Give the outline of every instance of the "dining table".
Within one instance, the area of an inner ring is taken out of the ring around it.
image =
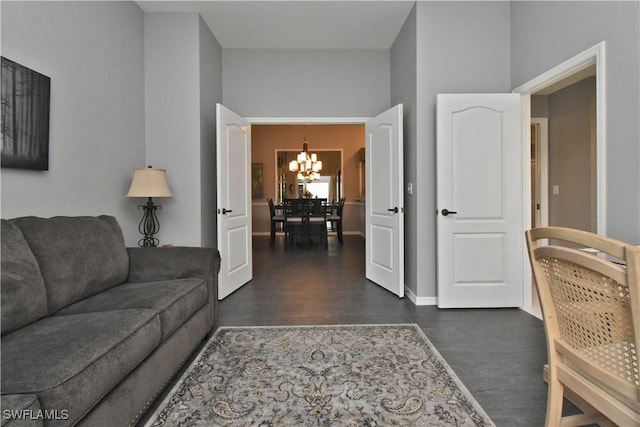
[[[274,206],[277,212],[285,217],[283,229],[285,236],[285,248],[290,243],[300,243],[305,246],[310,246],[313,240],[313,237],[317,236],[319,241],[325,249],[328,247],[327,238],[328,229],[327,226],[327,216],[337,208],[337,204],[333,203],[328,203],[326,198],[299,198],[295,199],[284,199],[282,203]]]

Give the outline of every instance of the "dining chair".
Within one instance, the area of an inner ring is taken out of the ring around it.
[[[275,241],[276,231],[284,231],[284,226],[285,218],[283,214],[277,214],[274,203],[272,198],[267,198],[270,214],[270,244],[273,245]]]
[[[332,213],[327,216],[327,220],[331,225],[332,230],[336,231],[339,242],[343,245],[343,232],[342,228],[343,220],[343,211],[345,202],[345,198],[341,198],[338,203],[336,213]]]
[[[526,231],[526,238],[530,260],[542,310],[547,344],[548,362],[545,368],[549,383],[545,426],[580,425],[595,423],[614,423],[621,426],[640,426],[640,383],[638,361],[638,351],[640,344],[640,248],[606,237],[584,231],[557,227],[545,227]],[[584,414],[562,417],[563,397],[567,397],[582,410]]]
[[[328,248],[327,212],[327,198],[314,198],[312,199],[307,199],[308,212],[307,225],[308,234],[310,239],[316,235],[322,243],[324,249]]]
[[[303,238],[307,212],[304,199],[284,199],[283,202],[284,226],[285,240],[285,248],[288,248],[288,243],[295,243],[296,237]]]

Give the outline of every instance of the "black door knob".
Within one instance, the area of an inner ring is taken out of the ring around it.
[[[446,209],[442,209],[441,213],[443,216],[454,215],[458,213],[455,211],[449,211],[449,210],[445,208]]]

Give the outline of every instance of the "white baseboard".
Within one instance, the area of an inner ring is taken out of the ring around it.
[[[520,307],[521,310],[541,320],[542,320],[542,315],[541,311],[539,307],[531,306],[533,307]]]
[[[343,231],[343,235],[354,235],[359,236],[365,238],[365,237],[364,233],[357,231]]]
[[[417,297],[409,288],[405,287],[405,296],[407,296],[416,306],[420,306],[437,305],[437,297]]]

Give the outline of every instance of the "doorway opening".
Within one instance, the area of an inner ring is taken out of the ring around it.
[[[344,158],[360,162],[362,149],[365,148],[368,174],[366,180],[368,199],[358,202],[361,213],[349,216],[359,221],[362,235],[365,239],[365,277],[372,282],[394,293],[401,299],[404,295],[404,246],[403,151],[403,104],[398,104],[372,118],[360,119],[349,118],[336,121],[324,119],[315,120],[303,119],[294,120],[280,119],[271,120],[246,118],[251,123],[252,147],[263,147],[255,138],[259,129],[279,126],[291,128],[293,124],[302,124],[304,131],[300,133],[295,143],[299,147],[301,134],[305,152],[313,152],[311,137],[306,128],[309,124],[351,124],[359,131],[358,146],[351,157],[346,152]],[[340,203],[343,218],[339,229],[345,235],[348,224],[346,220],[348,203]],[[349,185],[344,174],[344,194],[343,201],[348,198]],[[356,192],[360,190],[361,181],[359,176],[352,181]],[[271,226],[271,208],[265,207],[266,221]],[[354,166],[353,171],[357,176],[363,168]],[[248,159],[249,163],[255,162],[255,157],[251,154]],[[265,171],[266,167],[263,162],[264,167],[254,169]],[[271,198],[262,192],[262,197],[266,199]],[[370,170],[376,170],[378,174],[372,175]],[[260,202],[251,202],[252,212],[255,204]],[[377,189],[376,193],[371,191],[372,186]],[[307,220],[302,216],[301,221]],[[278,166],[277,160],[273,163]]]
[[[532,133],[531,161],[537,173],[532,175],[532,197],[532,226],[546,225],[567,227],[597,233],[597,169],[596,136],[597,131],[595,105],[596,89],[595,67],[589,67],[582,72],[574,75],[559,88],[543,90],[532,95],[532,116],[546,118],[546,132],[542,127],[542,119],[532,119],[531,127]],[[587,75],[580,80],[573,82],[576,77]]]
[[[253,236],[270,235],[270,216],[267,199],[271,198],[277,206],[285,198],[293,198],[302,197],[305,187],[296,179],[296,174],[289,171],[289,163],[301,151],[303,142],[306,137],[309,153],[317,154],[317,159],[322,161],[321,178],[317,181],[306,185],[306,189],[313,197],[326,198],[330,202],[338,203],[340,198],[345,198],[343,230],[345,235],[358,235],[364,238],[364,211],[365,201],[360,192],[360,151],[365,144],[364,123],[366,119],[303,119],[249,119],[252,123],[252,164],[261,164],[263,192],[252,199],[252,212]]]
[[[542,148],[539,138],[543,136],[541,122],[531,118],[539,115],[539,97],[571,92],[570,96],[558,102],[557,110],[572,108],[580,97],[571,99],[579,89],[585,96],[589,105],[582,104],[583,115],[592,117],[584,135],[579,139],[583,140],[579,162],[583,166],[565,165],[570,173],[579,167],[585,174],[581,188],[576,190],[571,184],[571,176],[567,182],[561,172],[555,173],[553,162],[561,163],[567,160],[561,152],[576,153],[569,145],[561,145],[555,140],[557,151],[547,145],[547,151],[524,150],[526,164],[535,165],[541,175],[535,173],[529,168],[522,169],[526,195],[523,200],[525,214],[524,227],[551,225],[573,226],[606,235],[606,116],[605,42],[601,42],[528,82],[513,91],[522,95],[524,142],[532,147],[531,142],[538,141],[538,147]],[[523,309],[540,318],[540,313],[535,292],[529,268],[525,268],[523,281],[525,299]],[[562,206],[572,197],[561,200],[562,195],[574,196],[586,187],[586,193],[579,196],[580,204],[588,206],[580,211],[588,213],[578,220],[572,219],[571,207]],[[549,117],[550,127],[555,127],[557,138],[561,139],[566,127],[562,119],[555,122]],[[546,211],[537,210],[536,196],[540,197],[541,209],[546,197]],[[549,145],[554,144],[549,136]]]
[[[365,230],[365,278],[403,298],[404,293],[404,219],[402,158],[403,148],[402,104],[398,104],[372,118],[361,120],[347,119],[337,122],[356,124],[360,134],[357,154],[361,152],[363,140],[366,151],[366,161],[370,164],[369,171],[375,169],[381,176],[390,178],[391,182],[384,182],[369,173],[366,180],[368,188],[375,181],[375,188],[381,188],[380,192],[373,193],[368,189],[369,199],[362,203],[362,208],[366,213],[366,225],[369,230]],[[225,291],[218,294],[221,299],[248,283],[252,279],[253,231],[253,196],[265,198],[263,188],[265,164],[253,163],[252,147],[257,144],[252,143],[253,124],[257,125],[258,120],[242,117],[218,102],[216,106],[217,140],[216,149],[218,221],[218,247],[224,262],[221,268],[219,288]],[[319,167],[313,168],[314,156],[308,156],[308,143],[304,134],[302,144],[305,160],[305,169],[310,163],[315,173]],[[386,266],[388,275],[382,278],[371,275],[371,267]],[[312,218],[304,213],[296,217],[297,222],[306,229]],[[392,218],[374,230],[374,216],[377,221],[381,217]],[[337,218],[339,231],[345,228],[345,221]],[[273,209],[270,205],[266,210],[268,222],[272,224],[270,213]],[[339,206],[344,216],[346,204],[343,199]],[[277,123],[286,123],[287,119],[277,119]],[[297,123],[307,124],[311,120],[305,119]],[[386,224],[386,234],[379,232]],[[354,154],[353,159],[359,159],[360,155]],[[297,164],[300,169],[303,156]],[[253,182],[254,170],[257,180]],[[325,118],[319,123],[327,123]],[[380,242],[384,237],[388,242]]]

